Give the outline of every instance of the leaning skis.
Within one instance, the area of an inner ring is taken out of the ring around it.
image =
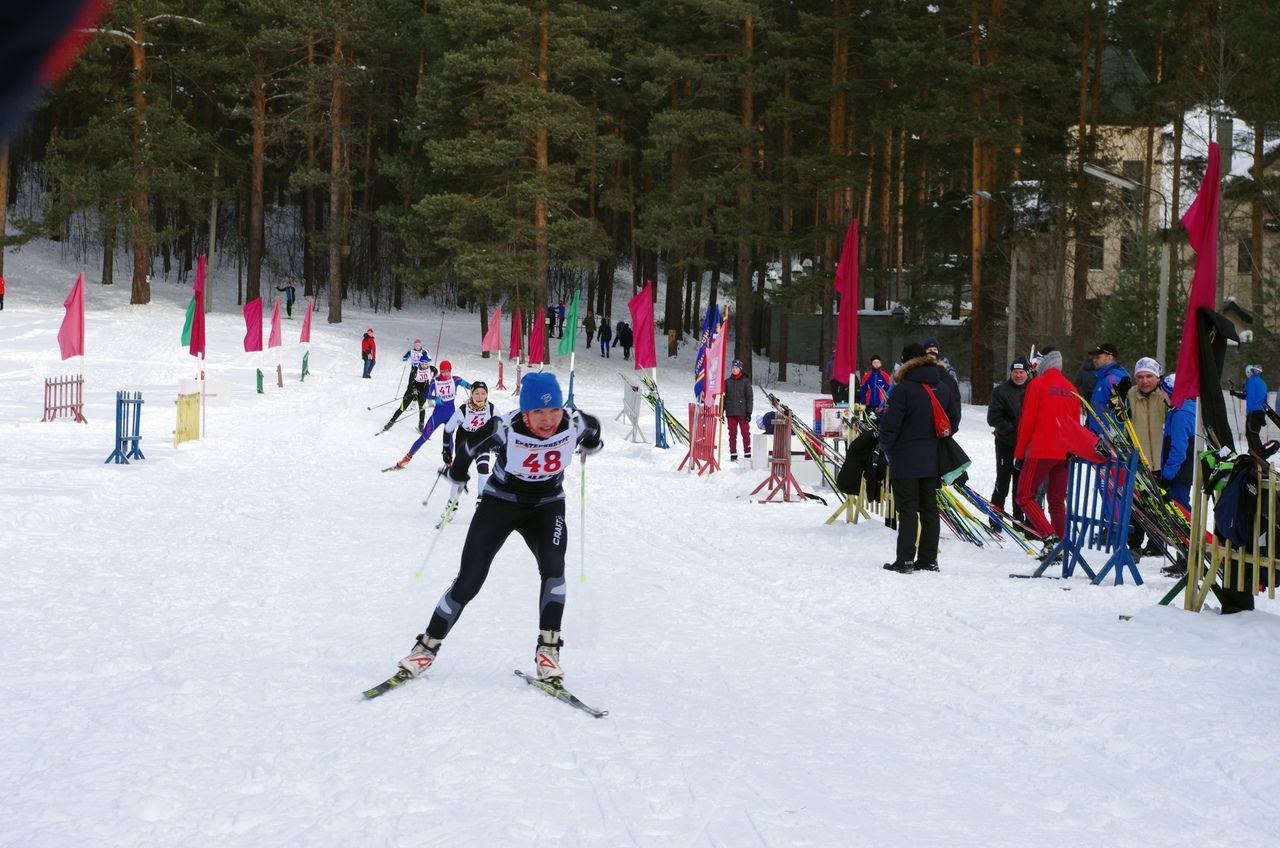
[[[608,711],[594,708],[587,705],[565,688],[559,679],[541,680],[518,669],[513,672],[535,688],[567,704],[596,718],[608,716]]]

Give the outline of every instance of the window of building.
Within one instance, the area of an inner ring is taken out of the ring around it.
[[[1139,268],[1141,264],[1141,250],[1139,238],[1136,233],[1126,233],[1121,236],[1120,245],[1120,253],[1119,268],[1129,270]]]
[[[1085,242],[1088,252],[1088,269],[1091,271],[1100,271],[1104,270],[1104,241],[1102,235],[1095,233],[1090,233],[1085,236]]]
[[[1253,270],[1252,251],[1250,241],[1244,237],[1238,240],[1237,268],[1237,272],[1241,274],[1251,274]]]

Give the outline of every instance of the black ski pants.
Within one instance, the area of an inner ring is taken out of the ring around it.
[[[940,518],[937,505],[937,491],[939,487],[939,477],[924,478],[892,478],[892,486],[899,523],[897,534],[896,561],[900,563],[937,563],[940,530]],[[919,533],[919,544],[917,552],[917,533]]]
[[[411,377],[401,403],[388,422],[388,426],[395,423],[401,415],[416,401],[419,409],[419,427],[423,426],[426,407],[426,394],[428,383],[415,380]]]
[[[1263,410],[1246,413],[1246,436],[1249,449],[1261,456],[1262,452],[1262,441],[1261,434],[1266,422],[1266,415]]]
[[[996,439],[995,444],[996,468],[996,480],[991,499],[992,504],[1004,510],[1006,499],[1012,490],[1015,494],[1012,505],[1012,515],[1015,520],[1021,521],[1024,517],[1021,507],[1017,503],[1016,494],[1020,471],[1014,467],[1014,446],[1006,445]]]
[[[432,638],[444,639],[467,604],[478,594],[486,579],[492,562],[512,532],[519,533],[536,558],[541,582],[539,622],[539,630],[560,630],[564,610],[565,588],[564,572],[567,537],[564,499],[532,507],[524,506],[489,495],[482,499],[473,517],[463,549],[458,575],[438,603],[425,633]]]

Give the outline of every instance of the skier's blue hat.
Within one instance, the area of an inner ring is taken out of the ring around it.
[[[528,412],[539,409],[552,408],[559,408],[563,406],[563,395],[555,375],[549,372],[534,372],[523,377],[519,397],[520,408],[521,412]]]

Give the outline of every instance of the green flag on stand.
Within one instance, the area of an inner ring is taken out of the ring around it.
[[[181,340],[182,347],[190,347],[192,329],[196,304],[196,300],[193,296],[186,311],[185,321],[182,333]]]
[[[579,292],[575,292],[572,302],[565,319],[564,326],[569,328],[568,335],[562,335],[557,355],[564,356],[573,353],[575,349],[577,325],[578,324]]]

